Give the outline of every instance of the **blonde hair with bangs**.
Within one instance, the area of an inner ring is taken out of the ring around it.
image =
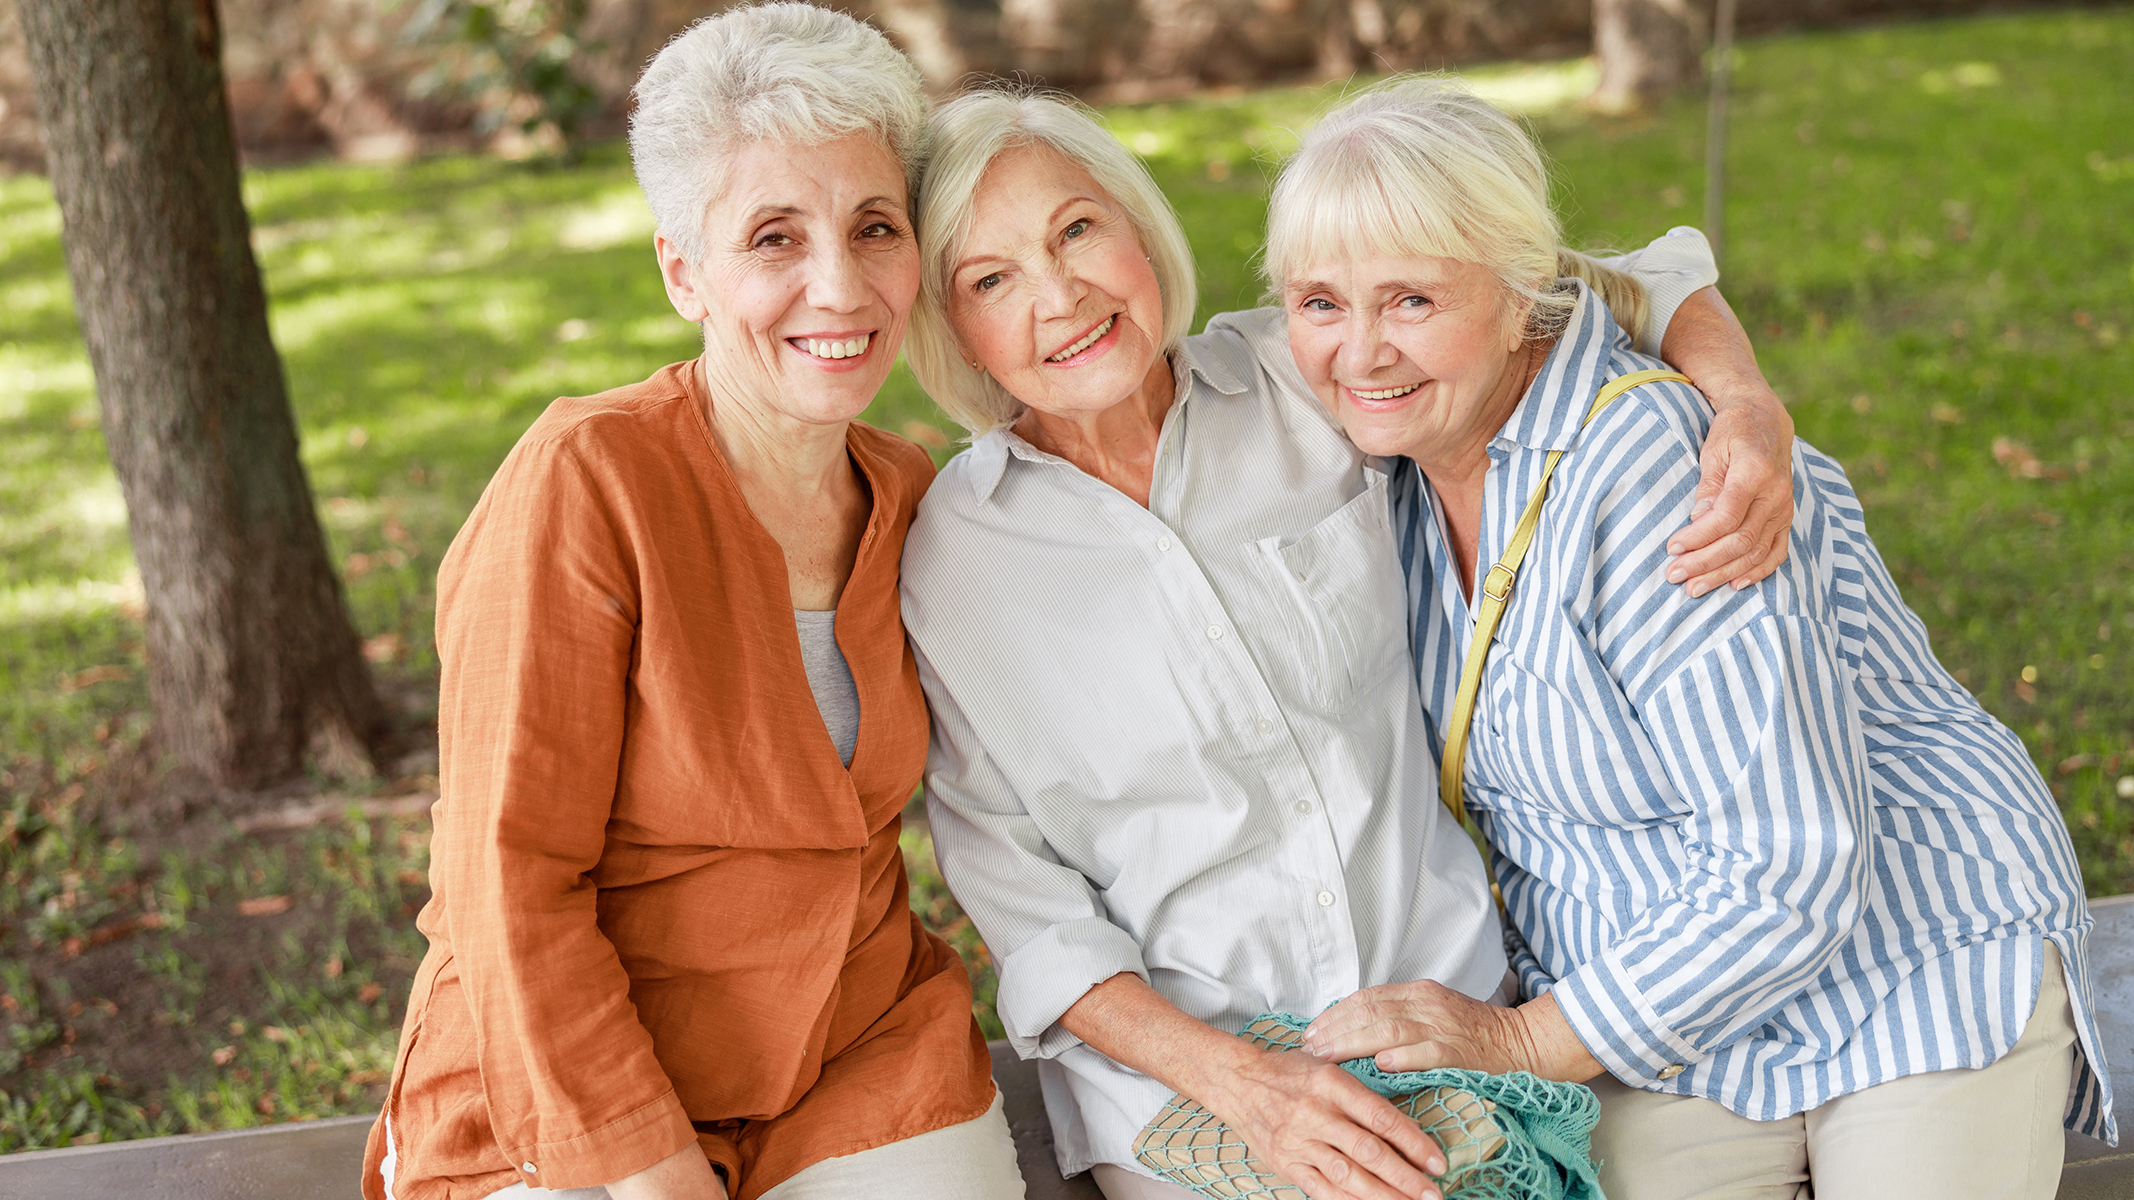
[[[1643,328],[1649,305],[1638,282],[1561,245],[1561,225],[1549,201],[1547,171],[1532,137],[1518,122],[1457,84],[1441,77],[1409,76],[1380,83],[1321,119],[1305,136],[1272,190],[1263,274],[1277,292],[1314,264],[1370,258],[1446,258],[1477,264],[1495,273],[1503,285],[1506,318],[1525,312],[1524,338],[1540,341],[1560,335],[1575,306],[1575,292],[1557,283],[1563,275],[1584,279],[1608,305],[1618,323],[1634,334]]]
[[[937,108],[930,122],[931,153],[916,200],[923,281],[904,352],[918,382],[949,416],[976,435],[1013,423],[1024,406],[986,372],[972,369],[947,311],[954,266],[968,242],[978,188],[989,165],[1005,151],[1026,146],[1045,146],[1086,171],[1124,214],[1151,263],[1159,283],[1164,321],[1159,342],[1167,356],[1188,333],[1197,302],[1195,268],[1189,244],[1176,214],[1142,163],[1120,144],[1092,110],[1067,97],[1029,90],[988,88],[963,95]]]

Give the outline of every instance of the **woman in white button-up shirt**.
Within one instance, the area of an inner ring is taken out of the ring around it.
[[[1498,994],[1508,968],[1479,856],[1438,802],[1406,633],[1403,587],[1382,470],[1341,435],[1293,368],[1279,310],[1224,315],[1190,338],[1194,271],[1181,229],[1144,170],[1091,118],[1059,100],[981,92],[944,107],[920,204],[925,280],[909,355],[922,382],[977,438],[936,480],[908,536],[902,602],[935,721],[928,808],[944,873],[996,956],[999,1014],[1018,1053],[1038,1059],[1064,1173],[1092,1168],[1111,1197],[1179,1193],[1133,1167],[1132,1141],[1175,1090],[1225,1118],[1269,1165],[1320,1200],[1429,1196],[1443,1156],[1409,1121],[1342,1071],[1301,1054],[1268,1054],[1231,1035],[1263,1010],[1311,1013],[1374,983],[1432,978],[1475,998]],[[1729,413],[1742,498],[1677,537],[1693,545],[1790,511],[1782,455],[1791,427],[1757,377]],[[1754,374],[1738,329],[1707,289],[1667,341],[1689,370]],[[1635,264],[1666,314],[1714,278],[1700,237],[1688,231],[1653,244]],[[1699,589],[1766,570],[1769,544],[1747,533],[1682,566]]]

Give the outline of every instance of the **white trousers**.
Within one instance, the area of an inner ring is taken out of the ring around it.
[[[1814,1110],[1773,1121],[1750,1121],[1707,1099],[1645,1092],[1604,1076],[1590,1084],[1602,1100],[1602,1114],[1592,1142],[1605,1194],[1612,1200],[1937,1200],[1969,1196],[2014,1200],[2051,1200],[2057,1189],[2065,1152],[2062,1118],[2072,1076],[2075,1029],[2060,956],[2048,942],[2037,1006],[2015,1047],[1991,1066],[1911,1075],[1828,1101]]]
[[[852,1154],[814,1163],[765,1193],[761,1200],[848,1200],[853,1197],[887,1200],[1024,1200],[1025,1189],[999,1094],[980,1118]],[[498,1200],[608,1200],[606,1187],[556,1190],[533,1188],[520,1181],[489,1195]],[[396,1160],[388,1121],[386,1155],[381,1167],[386,1195],[392,1198]]]

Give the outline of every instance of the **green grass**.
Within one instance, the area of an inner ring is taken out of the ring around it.
[[[2066,811],[2093,895],[2134,889],[2134,744],[2134,192],[2134,11],[2122,8],[1915,24],[1748,42],[1738,53],[1726,288],[1806,437],[1847,464],[1881,548],[1949,667],[2026,740]],[[0,1150],[359,1111],[375,1105],[421,938],[411,928],[427,854],[421,821],[385,818],[256,837],[205,829],[159,844],[85,818],[86,801],[137,778],[146,719],[136,581],[61,258],[58,215],[43,179],[0,179]],[[431,587],[438,559],[499,460],[550,398],[627,383],[694,351],[694,331],[668,309],[647,247],[650,224],[619,145],[598,145],[574,168],[454,157],[388,167],[325,164],[252,172],[246,186],[312,480],[370,652],[397,691],[420,698],[434,675]],[[1148,160],[1184,216],[1203,268],[1201,316],[1254,303],[1265,183],[1275,157],[1337,89],[1277,89],[1114,111],[1116,131]],[[1701,212],[1702,106],[1692,99],[1635,121],[1588,118],[1563,102],[1591,83],[1590,63],[1476,71],[1489,93],[1530,113],[1560,171],[1562,202],[1578,243],[1630,247]],[[971,960],[988,1022],[992,973],[915,829],[907,838],[915,907]],[[901,370],[868,415],[948,452],[947,427]],[[288,895],[287,911],[246,914],[243,901]]]

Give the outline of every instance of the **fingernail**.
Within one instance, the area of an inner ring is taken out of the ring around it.
[[[1689,577],[1686,568],[1680,567],[1672,567],[1667,573],[1667,578],[1670,583],[1680,583]]]
[[[1744,579],[1733,581],[1731,586],[1738,591],[1750,586],[1750,581]]]
[[[1709,590],[1707,586],[1702,581],[1691,584],[1687,590],[1692,599],[1699,598]]]
[[[1700,499],[1693,504],[1691,514],[1693,521],[1711,509],[1713,501],[1706,499]]]
[[[1678,555],[1684,552],[1684,545],[1679,542],[1670,542],[1667,548],[1667,552],[1671,555]]]

